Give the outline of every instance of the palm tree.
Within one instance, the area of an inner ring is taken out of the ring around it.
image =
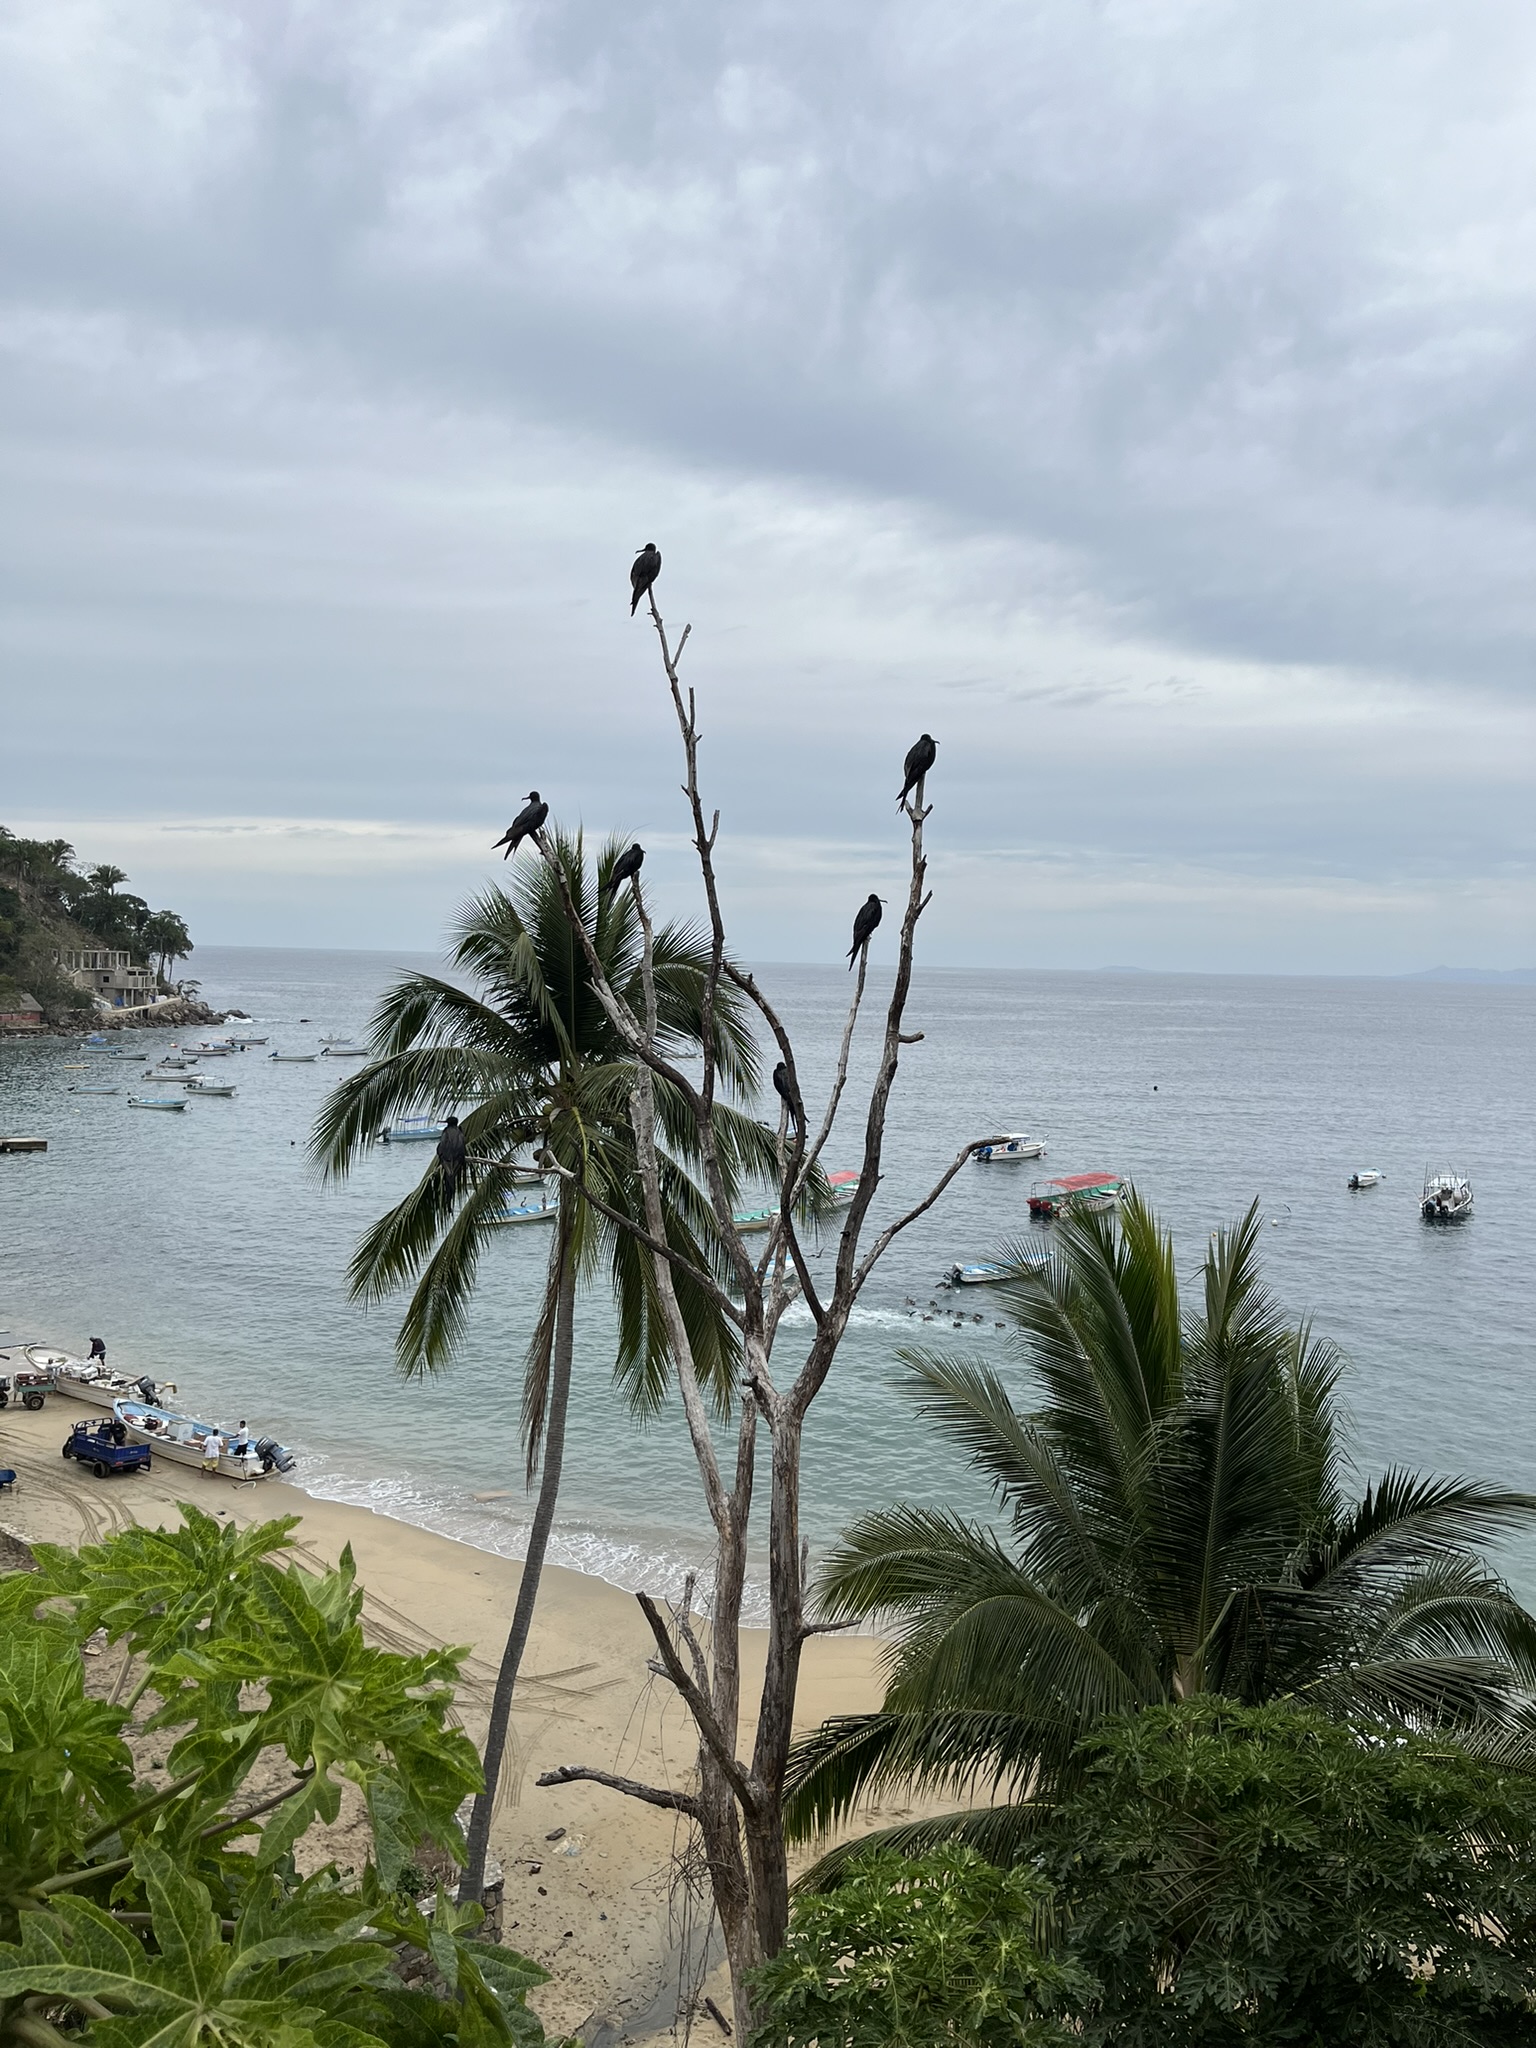
[[[1334,1346],[1289,1323],[1259,1280],[1257,1208],[1209,1245],[1199,1311],[1182,1308],[1171,1245],[1150,1209],[1132,1196],[1120,1218],[1081,1213],[1062,1220],[1056,1256],[1033,1270],[1015,1253],[1010,1304],[1044,1404],[1023,1414],[988,1365],[924,1352],[906,1355],[927,1416],[990,1482],[1006,1520],[1000,1532],[942,1510],[901,1506],[867,1515],[847,1531],[824,1574],[824,1604],[830,1620],[879,1620],[894,1639],[882,1711],[825,1723],[798,1752],[789,1819],[802,1838],[845,1818],[858,1799],[899,1784],[989,1804],[888,1834],[904,1846],[957,1835],[1000,1861],[1017,1854],[1043,1804],[1072,1780],[1077,1742],[1102,1716],[1210,1693],[1249,1703],[1294,1696],[1339,1716],[1449,1732],[1504,1753],[1530,1755],[1536,1730],[1536,1623],[1479,1555],[1479,1546],[1536,1521],[1536,1497],[1391,1469],[1352,1497],[1335,1390],[1342,1362]],[[826,1875],[867,1837],[825,1861]]]
[[[407,974],[384,996],[372,1026],[373,1060],[331,1093],[316,1124],[311,1148],[328,1178],[342,1177],[398,1114],[460,1111],[469,1155],[456,1189],[434,1162],[414,1189],[365,1234],[350,1269],[353,1297],[371,1302],[408,1285],[413,1290],[397,1336],[397,1362],[408,1377],[447,1366],[465,1333],[479,1262],[496,1241],[518,1154],[540,1146],[616,1211],[642,1218],[629,1107],[632,1070],[593,989],[583,950],[567,919],[555,871],[541,859],[521,866],[508,892],[494,888],[469,903],[455,927],[454,962],[479,985],[476,993],[431,975]],[[562,1178],[542,1310],[525,1366],[523,1406],[530,1483],[541,1456],[540,1487],[513,1616],[492,1702],[484,1757],[485,1787],[474,1804],[461,1897],[479,1897],[514,1687],[529,1632],[561,1479],[578,1288],[606,1258],[618,1314],[617,1375],[635,1406],[652,1410],[663,1398],[669,1361],[650,1257]],[[630,892],[598,893],[623,842],[607,845],[591,878],[580,839],[549,832],[550,851],[614,990],[640,1005],[643,934]],[[708,943],[687,927],[658,928],[653,942],[660,1050],[683,1058],[701,1045]],[[681,1100],[658,1079],[655,1092],[669,1241],[695,1259],[710,1259],[713,1211],[687,1170],[695,1127]],[[702,1290],[679,1274],[677,1292],[699,1366],[723,1411],[735,1386],[732,1331]],[[757,1050],[739,998],[722,986],[712,1009],[714,1050],[723,1086],[741,1102],[757,1091]],[[727,1105],[718,1124],[727,1181],[773,1171],[773,1133]]]
[[[180,961],[192,955],[193,947],[187,925],[177,913],[160,910],[147,918],[139,933],[140,942],[148,951],[156,966],[158,981],[168,984],[172,968]]]

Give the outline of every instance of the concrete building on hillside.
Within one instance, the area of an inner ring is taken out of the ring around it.
[[[136,1008],[153,1004],[157,999],[155,976],[150,968],[136,964],[128,950],[98,949],[55,949],[53,957],[56,966],[82,990],[91,994],[103,1008]]]

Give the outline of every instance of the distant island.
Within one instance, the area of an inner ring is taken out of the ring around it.
[[[68,841],[23,839],[0,824],[0,1031],[76,1028],[81,1024],[213,1022],[214,1014],[197,1001],[197,983],[171,983],[173,970],[194,948],[185,920],[171,910],[153,910],[145,899],[125,889],[128,874],[110,863],[83,867]]]
[[[1501,970],[1478,968],[1456,968],[1445,966],[1439,966],[1397,977],[1404,981],[1479,984],[1536,985],[1536,967]]]

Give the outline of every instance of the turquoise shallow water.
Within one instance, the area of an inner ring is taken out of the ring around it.
[[[1160,1208],[1191,1271],[1212,1228],[1260,1200],[1273,1287],[1345,1347],[1363,1467],[1395,1459],[1536,1488],[1536,1309],[1529,1206],[1536,1183],[1536,989],[1383,982],[1026,972],[928,975],[917,982],[909,1022],[927,1035],[904,1056],[878,1217],[910,1202],[967,1135],[999,1127],[1043,1132],[1051,1148],[1044,1166],[966,1170],[942,1204],[899,1242],[871,1285],[808,1432],[806,1522],[819,1547],[858,1509],[899,1496],[979,1504],[967,1473],[923,1436],[898,1385],[897,1347],[919,1339],[985,1349],[1028,1385],[994,1329],[984,1289],[956,1297],[981,1325],[920,1322],[942,1271],[1028,1228],[1024,1197],[1035,1174],[1102,1168],[1130,1174]],[[257,1422],[301,1451],[303,1484],[516,1555],[527,1518],[516,1435],[520,1357],[536,1311],[546,1241],[541,1230],[512,1231],[486,1269],[463,1361],[441,1380],[407,1388],[394,1377],[389,1313],[348,1304],[344,1270],[359,1231],[429,1164],[427,1147],[383,1148],[344,1188],[320,1189],[306,1161],[303,1141],[337,1064],[274,1066],[256,1051],[218,1064],[240,1094],[165,1117],[129,1110],[124,1098],[70,1097],[75,1042],[0,1044],[0,1128],[48,1135],[47,1157],[0,1158],[0,1329],[78,1346],[104,1334],[114,1363],[177,1378],[194,1411]],[[706,1547],[693,1470],[675,1415],[637,1431],[610,1389],[611,1318],[601,1294],[584,1304],[559,1560],[626,1585],[670,1590]],[[320,1035],[361,1032],[378,992],[408,956],[203,948],[195,962],[210,1000],[248,1010],[279,1048],[317,1051]],[[837,968],[764,967],[761,977],[789,1020],[812,1076],[830,1071],[849,983]],[[1472,1221],[1440,1231],[1418,1221],[1415,1198],[1426,1162],[1464,1167],[1478,1192]],[[1359,1165],[1384,1169],[1386,1184],[1364,1195],[1343,1185]],[[1508,1560],[1524,1591],[1536,1598],[1536,1552]],[[827,1163],[855,1162],[852,1127]],[[510,1499],[476,1504],[472,1494],[501,1488]]]

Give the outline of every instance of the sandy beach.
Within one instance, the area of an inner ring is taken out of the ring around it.
[[[604,2041],[664,2038],[675,2010],[684,1943],[708,1918],[706,1894],[693,1894],[679,1860],[686,1833],[673,1817],[594,1785],[538,1789],[537,1776],[556,1765],[585,1763],[647,1782],[685,1785],[696,1751],[690,1723],[669,1684],[649,1670],[653,1643],[633,1597],[591,1577],[547,1568],[516,1704],[492,1847],[505,1872],[504,1940],[550,1968],[554,1978],[536,2000],[548,2025]],[[0,1497],[0,1526],[29,1542],[88,1543],[132,1522],[173,1525],[181,1499],[245,1523],[292,1513],[303,1517],[295,1535],[300,1561],[332,1564],[350,1542],[366,1592],[365,1614],[371,1637],[383,1647],[469,1646],[458,1697],[463,1725],[478,1744],[520,1572],[520,1565],[361,1508],[320,1500],[279,1479],[246,1486],[162,1462],[147,1474],[100,1480],[59,1453],[71,1423],[94,1412],[55,1397],[41,1413],[9,1408],[0,1419],[0,1463],[18,1471],[16,1490]],[[879,1704],[878,1645],[869,1638],[830,1636],[808,1642],[798,1704],[802,1724]],[[761,1654],[761,1636],[743,1636],[748,1669]],[[708,1986],[724,2004],[718,1968]]]

